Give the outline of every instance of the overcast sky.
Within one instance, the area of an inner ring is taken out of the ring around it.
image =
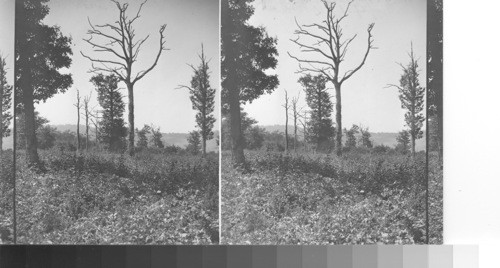
[[[402,69],[397,63],[407,64],[409,60],[408,52],[412,41],[415,55],[419,60],[421,73],[420,78],[421,85],[425,86],[426,24],[426,0],[356,0],[351,6],[348,17],[343,21],[344,37],[349,38],[355,34],[359,35],[352,43],[341,68],[341,74],[357,66],[365,53],[367,42],[367,26],[372,22],[376,23],[373,31],[374,45],[379,48],[371,51],[364,66],[342,85],[343,126],[347,127],[353,124],[360,124],[375,132],[394,132],[402,130],[404,125],[404,112],[401,108],[396,88],[384,88],[388,84],[398,84]],[[274,72],[278,74],[280,85],[272,94],[263,96],[252,103],[245,106],[245,110],[262,125],[285,124],[285,112],[281,105],[284,103],[284,88],[290,97],[296,96],[301,89],[297,81],[301,75],[296,73],[299,64],[288,56],[287,51],[299,57],[298,47],[290,41],[296,29],[294,18],[301,24],[318,23],[324,20],[326,11],[320,0],[295,0],[279,1],[255,0],[255,13],[249,24],[265,26],[269,35],[278,38],[278,66]],[[348,0],[337,1],[336,14],[343,14]],[[301,92],[301,105],[305,106],[305,93]],[[332,89],[332,102],[335,103],[334,94]]]
[[[140,128],[144,124],[152,123],[160,127],[162,132],[180,132],[185,133],[195,128],[195,115],[186,89],[175,89],[180,84],[189,85],[193,71],[186,63],[198,66],[199,62],[198,54],[201,50],[201,43],[204,43],[205,55],[211,60],[209,64],[211,71],[211,85],[219,91],[219,4],[217,0],[149,0],[142,9],[141,16],[135,23],[137,39],[151,35],[143,46],[137,63],[132,69],[143,70],[152,64],[158,51],[159,43],[159,27],[163,24],[167,24],[164,34],[168,51],[163,51],[157,66],[134,86],[135,105],[135,125]],[[112,23],[118,19],[118,10],[112,1],[94,0],[51,0],[48,4],[51,10],[44,22],[49,25],[59,25],[63,34],[73,37],[73,62],[71,68],[65,71],[73,74],[74,84],[66,93],[56,95],[45,103],[36,106],[37,110],[53,124],[76,124],[76,109],[73,105],[76,101],[76,90],[80,89],[80,95],[85,96],[92,92],[93,106],[97,105],[97,94],[89,80],[93,74],[87,73],[91,66],[90,61],[81,55],[80,51],[95,58],[106,54],[92,52],[91,46],[84,42],[82,38],[88,38],[87,32],[89,28],[88,17],[93,24]],[[129,1],[130,16],[134,15],[141,1]],[[123,89],[124,99],[127,103],[127,91]],[[129,121],[125,112],[125,121]],[[121,87],[126,88],[122,82]]]

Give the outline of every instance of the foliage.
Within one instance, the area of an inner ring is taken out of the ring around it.
[[[407,157],[354,152],[348,152],[341,158],[320,154],[285,155],[280,153],[247,152],[248,169],[237,169],[228,164],[228,155],[223,153],[222,162],[222,242],[229,244],[402,244],[424,243],[425,195],[425,155],[419,153],[414,160]],[[437,195],[440,182],[435,176],[431,184],[434,206],[442,206],[442,199]],[[442,243],[441,232],[432,228],[431,239],[432,243]]]
[[[230,150],[231,148],[231,142],[230,119],[230,115],[228,114],[226,115],[225,115],[222,121],[221,127],[222,131],[221,134],[222,142],[221,146],[223,150]],[[248,113],[241,109],[240,113],[241,121],[241,129],[244,134],[244,137],[248,137],[252,135],[248,132],[257,122],[255,119],[248,116]]]
[[[189,131],[187,150],[188,151],[195,155],[199,154],[201,150],[201,136],[199,132],[197,131],[191,131],[190,133]]]
[[[107,149],[114,151],[121,151],[124,147],[125,143],[124,139],[127,131],[123,117],[125,106],[122,95],[118,88],[119,78],[115,75],[107,75],[99,74],[92,77],[90,80],[94,85],[98,94],[98,98],[99,104],[102,108],[102,116],[99,123],[100,127],[100,131],[99,136],[100,142],[104,144]]]
[[[218,242],[218,159],[217,154],[210,153],[204,158],[182,154],[167,154],[162,152],[144,151],[138,152],[135,157],[92,151],[79,155],[51,150],[43,150],[40,155],[46,170],[45,174],[35,174],[22,160],[18,169],[18,235],[19,243],[106,244],[202,244]]]
[[[12,229],[13,229],[12,204],[12,195],[13,191],[12,178],[13,157],[12,150],[5,150],[0,156],[0,244],[8,244],[13,242]]]
[[[330,151],[329,142],[334,136],[335,130],[331,118],[333,107],[331,100],[331,97],[327,90],[326,85],[328,81],[326,77],[322,75],[312,76],[308,74],[303,76],[299,79],[299,83],[305,88],[307,105],[310,109],[310,117],[307,123],[308,127],[307,132],[307,136],[308,142],[315,144],[316,150],[326,152]]]
[[[6,66],[6,58],[0,55],[0,114],[1,112],[0,121],[0,139],[3,137],[8,137],[10,134],[10,130],[9,126],[12,119],[12,115],[10,110],[12,106],[12,86],[7,83]],[[1,140],[0,143],[1,146]]]
[[[264,128],[257,126],[251,126],[244,132],[245,142],[245,148],[251,150],[260,149],[264,144],[265,138],[268,133],[267,132]]]

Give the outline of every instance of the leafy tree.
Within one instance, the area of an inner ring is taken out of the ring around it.
[[[231,139],[230,115],[226,114],[225,118],[222,120],[222,124],[221,125],[222,131],[221,135],[222,137],[222,145],[221,143],[222,150],[227,150],[232,148],[232,143],[231,145],[232,137]],[[258,122],[255,119],[248,116],[247,112],[243,111],[243,109],[242,108],[240,113],[241,117],[241,129],[244,136],[243,139],[245,143],[245,137],[248,136],[247,133],[250,128]]]
[[[319,60],[315,60],[308,57],[300,58],[289,53],[289,56],[298,61],[300,72],[321,74],[325,75],[328,81],[332,82],[335,88],[336,106],[336,126],[337,130],[336,137],[336,152],[339,157],[342,153],[341,147],[342,139],[342,113],[341,88],[344,82],[350,78],[355,73],[364,65],[371,49],[374,49],[373,44],[372,31],[375,23],[369,24],[367,28],[368,37],[367,40],[367,48],[360,64],[341,75],[340,71],[340,67],[343,63],[350,44],[355,39],[357,35],[347,39],[342,38],[344,35],[342,24],[343,20],[348,16],[348,11],[353,1],[349,2],[344,12],[340,17],[334,14],[336,3],[329,3],[325,0],[322,0],[326,13],[325,18],[319,23],[304,25],[297,24],[298,29],[295,32],[298,38],[290,40],[300,48],[302,53],[311,53],[322,58]],[[305,40],[311,40],[310,43],[304,42],[301,37]]]
[[[327,78],[322,75],[313,76],[309,74],[306,74],[297,81],[303,86],[306,93],[306,102],[310,109],[309,115],[307,134],[308,141],[316,145],[316,150],[323,151],[327,150],[329,148],[325,148],[334,135],[335,131],[331,118],[331,115],[333,110],[333,106],[330,99],[330,95],[326,88]]]
[[[135,39],[136,35],[134,27],[134,23],[139,18],[143,6],[147,0],[141,3],[139,9],[132,18],[127,15],[128,3],[122,4],[115,0],[111,0],[116,6],[119,12],[119,18],[113,22],[100,25],[95,25],[89,22],[91,28],[87,33],[91,36],[83,41],[92,46],[95,52],[105,53],[113,57],[113,60],[102,59],[101,57],[93,57],[86,55],[81,51],[81,54],[92,62],[92,72],[98,73],[102,72],[115,75],[126,84],[128,92],[128,118],[129,122],[128,141],[128,152],[131,156],[134,155],[135,140],[134,105],[134,88],[135,84],[153,69],[157,64],[162,53],[166,48],[163,34],[167,24],[161,25],[159,31],[159,48],[153,63],[146,69],[133,74],[132,70],[136,63],[143,43],[149,38],[149,35],[141,39]],[[108,40],[100,44],[94,40],[99,39]]]
[[[164,145],[162,141],[162,134],[159,127],[157,128],[156,129],[153,125],[151,128],[152,137],[151,135],[151,142],[154,147],[159,148],[164,148]]]
[[[151,127],[148,125],[144,125],[142,129],[140,129],[140,130],[136,128],[136,133],[138,137],[137,147],[141,149],[147,148],[148,147],[148,143],[147,134],[148,136],[151,132]]]
[[[243,150],[244,146],[244,136],[242,127],[241,104],[251,102],[266,93],[271,93],[279,84],[277,75],[270,75],[265,72],[277,66],[277,58],[276,39],[268,36],[264,28],[249,25],[248,21],[255,11],[251,4],[254,0],[222,0],[221,5],[221,69],[223,114],[230,122],[232,156],[233,164],[238,165],[244,163],[245,159]]]
[[[9,126],[12,119],[12,115],[10,110],[12,106],[12,86],[7,83],[6,66],[6,58],[0,55],[0,155],[3,148],[3,137],[8,137],[10,134],[10,130]]]
[[[194,66],[190,65],[194,72],[194,74],[191,80],[191,86],[180,86],[187,88],[191,94],[190,99],[191,100],[193,109],[197,111],[196,118],[197,126],[201,135],[202,143],[202,151],[203,155],[206,155],[206,141],[212,139],[214,134],[212,129],[216,120],[213,114],[214,110],[216,89],[210,86],[209,79],[209,71],[208,62],[205,57],[203,48],[203,44],[201,54],[199,57],[201,61],[200,65],[196,69]]]
[[[58,71],[62,68],[68,68],[71,64],[71,38],[63,36],[58,26],[49,26],[42,23],[49,12],[47,4],[48,0],[18,0],[16,4],[15,27],[15,52],[16,70],[15,93],[20,102],[18,108],[24,113],[25,119],[24,124],[27,160],[30,165],[38,164],[39,160],[37,146],[34,104],[48,99],[57,93],[64,92],[74,83],[70,74],[62,74]]]
[[[186,149],[193,154],[196,155],[200,153],[201,141],[201,136],[199,132],[197,131],[192,131],[189,133],[188,140],[188,145]]]
[[[401,65],[403,72],[400,79],[400,85],[388,85],[399,88],[399,96],[401,103],[401,107],[407,111],[405,114],[405,121],[410,135],[412,156],[415,157],[415,140],[423,137],[423,133],[422,129],[425,118],[423,114],[425,107],[425,88],[420,86],[418,64],[414,57],[413,48],[411,46],[410,59],[410,63],[406,66]]]
[[[408,153],[410,150],[410,135],[409,131],[405,130],[403,130],[398,133],[397,140],[396,150],[404,154]]]
[[[371,148],[373,147],[373,143],[371,139],[371,134],[369,131],[368,127],[364,128],[363,127],[359,127],[359,130],[361,134],[360,141],[361,145],[367,148]]]
[[[106,148],[113,151],[120,151],[124,145],[124,139],[126,135],[126,129],[123,117],[125,106],[122,95],[118,88],[119,77],[112,75],[107,75],[99,74],[93,76],[90,80],[94,85],[98,94],[98,100],[99,104],[103,109],[100,124],[99,138]]]
[[[17,119],[16,119],[18,126],[16,133],[17,131],[17,148],[22,149],[26,149],[26,145],[25,124],[25,114],[23,113],[19,113],[16,115]],[[47,118],[40,116],[38,111],[35,111],[34,116],[35,114],[35,130],[36,136],[38,136],[39,130],[46,125],[49,121]]]
[[[350,149],[351,148],[355,148],[357,143],[356,140],[356,136],[359,132],[359,128],[358,126],[353,124],[350,129],[344,129],[344,132],[346,136],[345,147]]]

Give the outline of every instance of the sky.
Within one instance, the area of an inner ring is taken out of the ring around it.
[[[420,66],[420,83],[425,87],[426,23],[426,0],[355,0],[351,5],[349,15],[343,22],[343,31],[346,39],[357,33],[357,37],[351,44],[345,60],[340,67],[341,74],[357,66],[361,61],[367,47],[367,27],[372,21],[375,25],[372,32],[376,49],[371,51],[364,66],[342,85],[343,127],[348,127],[354,123],[368,128],[373,132],[397,132],[404,128],[404,111],[401,107],[397,88],[384,88],[389,84],[398,84],[402,71],[398,63],[405,65],[409,62],[408,53],[413,42],[413,49]],[[265,27],[269,35],[277,38],[278,60],[278,68],[268,73],[276,73],[280,81],[279,87],[271,94],[262,96],[252,103],[245,105],[245,110],[262,125],[285,124],[285,112],[283,106],[285,97],[284,90],[286,89],[290,98],[300,95],[299,106],[305,107],[305,93],[297,81],[301,75],[296,73],[298,66],[297,61],[288,56],[287,52],[303,58],[308,55],[313,59],[312,53],[300,54],[298,47],[289,40],[297,38],[294,32],[297,28],[295,19],[301,24],[319,23],[324,20],[326,12],[321,0],[294,0],[280,1],[254,0],[255,14],[248,22],[252,25]],[[335,14],[343,14],[348,0],[338,0]],[[331,87],[332,102],[335,103],[333,85],[329,83],[326,87]]]
[[[211,71],[210,85],[219,91],[219,4],[217,0],[148,0],[142,9],[140,18],[134,22],[137,38],[142,38],[151,35],[142,47],[138,61],[132,68],[137,71],[146,69],[153,63],[159,48],[159,29],[162,24],[167,24],[164,34],[168,51],[163,51],[157,66],[143,78],[136,83],[134,88],[135,108],[135,126],[139,128],[146,124],[153,124],[165,133],[186,133],[195,129],[195,112],[192,108],[187,89],[175,89],[180,85],[189,85],[193,71],[187,64],[198,66],[200,62],[198,55],[201,51],[201,43],[203,43],[206,57],[211,60],[208,65]],[[92,74],[88,72],[91,67],[91,62],[80,54],[80,51],[92,57],[101,57],[110,59],[105,53],[93,52],[91,46],[81,39],[90,37],[86,34],[89,29],[88,18],[94,24],[112,23],[118,19],[118,10],[112,1],[94,0],[52,0],[48,3],[50,12],[43,22],[49,25],[58,25],[64,35],[72,37],[73,62],[71,68],[61,71],[73,73],[74,85],[64,93],[58,94],[47,101],[36,106],[37,110],[53,124],[76,124],[77,117],[75,105],[77,88],[82,98],[92,93],[91,107],[97,106],[97,93],[90,80]],[[142,1],[129,0],[130,17],[134,15]],[[120,83],[125,102],[128,103],[126,84]],[[217,94],[216,114],[218,118],[219,103]],[[123,116],[127,122],[127,110]]]

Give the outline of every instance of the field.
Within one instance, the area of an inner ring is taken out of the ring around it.
[[[248,166],[243,169],[235,169],[230,165],[230,152],[223,152],[222,161],[222,224],[221,229],[222,243],[231,244],[372,244],[376,243],[393,244],[425,244],[425,153],[419,153],[414,161],[408,157],[396,154],[376,154],[372,152],[353,152],[345,154],[342,158],[321,154],[288,155],[274,152],[246,151]],[[433,170],[430,179],[431,219],[430,244],[442,244],[442,182],[438,165],[435,163],[430,165]]]
[[[25,165],[22,151],[18,157],[17,191],[18,219],[18,243],[67,244],[209,244],[218,242],[218,155],[210,152],[205,159],[187,154],[170,154],[163,152],[147,151],[141,152],[132,158],[128,156],[103,152],[93,152],[78,154],[53,150],[42,150],[40,154],[44,170],[36,173]],[[2,197],[2,209],[7,207]]]

